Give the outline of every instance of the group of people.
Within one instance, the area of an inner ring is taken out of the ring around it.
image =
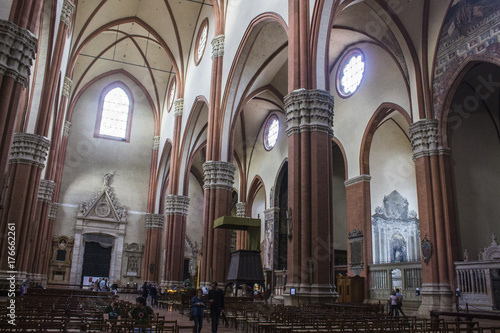
[[[224,294],[223,290],[218,288],[218,283],[213,281],[212,285],[212,289],[208,291],[208,302],[210,306],[210,311],[211,325],[212,333],[217,333],[219,324],[220,315],[224,315]],[[207,304],[203,296],[203,289],[199,288],[196,292],[196,295],[192,297],[191,302],[191,309],[194,320],[195,328],[194,333],[200,333],[203,325],[204,311]]]
[[[128,317],[134,320],[136,324],[141,325],[148,325],[150,321],[156,319],[156,315],[151,307],[146,305],[146,300],[142,297],[138,297],[136,300],[136,306],[131,309],[128,313]],[[122,315],[122,311],[119,305],[119,295],[111,295],[111,303],[104,309],[103,314],[104,319],[109,326],[113,325],[112,324],[111,320],[117,321],[121,320]],[[146,332],[145,328],[143,331]]]
[[[155,284],[144,282],[143,286],[142,287],[142,297],[147,300],[145,301],[150,301],[151,306],[158,305],[158,296],[161,292],[161,288],[159,289]]]
[[[392,291],[390,297],[389,295],[388,303],[390,307],[390,315],[393,316],[399,317],[399,313],[401,312],[402,316],[406,316],[403,311],[402,308],[403,300],[403,296],[401,292],[400,294],[400,289],[396,288],[396,289]]]

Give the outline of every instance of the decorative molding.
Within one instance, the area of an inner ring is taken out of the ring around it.
[[[286,113],[287,129],[286,131],[288,136],[302,132],[311,131],[323,132],[333,137],[334,100],[329,91],[314,89],[312,90],[300,89],[292,92],[284,97],[284,101]]]
[[[224,55],[224,51],[225,35],[220,35],[216,37],[215,36],[211,43],[212,45],[212,61],[215,57],[219,57]]]
[[[439,154],[440,155],[449,155],[447,156],[451,155],[451,148],[446,147],[442,147],[442,146],[438,148]]]
[[[165,202],[165,211],[166,215],[174,215],[187,216],[188,214],[188,210],[190,198],[186,196],[176,195],[167,195]]]
[[[72,83],[73,83],[71,79],[67,77],[64,78],[64,79],[62,92],[63,96],[69,97],[72,85]]]
[[[54,220],[57,218],[58,208],[58,204],[56,203],[51,203],[49,207],[48,218]]]
[[[71,125],[71,122],[67,121],[65,121],[64,125],[63,134],[65,137],[69,137],[69,133]]]
[[[124,277],[129,278],[140,278],[141,269],[142,261],[142,257],[144,250],[144,245],[140,245],[136,243],[130,243],[132,244],[125,243],[123,250],[124,258],[126,261],[125,273]]]
[[[154,136],[153,138],[153,142],[152,149],[154,150],[158,150],[160,145],[160,136]]]
[[[42,169],[46,166],[44,165],[50,146],[50,140],[45,137],[28,133],[15,133],[12,144],[9,163],[12,164],[18,163],[19,164],[29,164]]]
[[[60,20],[65,24],[69,27],[70,27],[71,23],[71,19],[76,7],[72,2],[68,0],[64,0]]]
[[[354,229],[348,233],[348,237],[349,239],[363,237],[363,233],[362,231],[357,229]]]
[[[147,214],[146,217],[145,224],[147,229],[154,228],[159,229],[163,229],[165,218],[166,217],[162,214]]]
[[[245,217],[247,216],[246,211],[247,207],[247,203],[245,202],[238,202],[236,205],[236,209],[237,211],[236,216],[239,217]]]
[[[372,178],[370,175],[360,175],[349,179],[344,182],[345,187],[351,186],[358,183],[363,182],[370,182]]]
[[[419,158],[426,156],[437,155],[439,154],[438,141],[439,137],[438,128],[438,120],[434,119],[424,119],[416,122],[410,125],[410,137],[414,155],[413,156],[414,161]]]
[[[174,101],[174,117],[182,116],[183,114],[184,103],[184,99],[178,99]]]
[[[55,182],[51,180],[41,179],[38,192],[38,200],[45,202],[51,202],[52,200],[55,188]]]
[[[13,23],[5,20],[0,20],[0,74],[11,77],[25,87],[27,86],[31,68],[37,52],[38,42],[37,38],[28,30],[19,27]]]
[[[236,168],[232,163],[220,161],[208,161],[203,164],[204,178],[204,190],[211,189],[225,189],[229,191],[233,191],[234,176]]]

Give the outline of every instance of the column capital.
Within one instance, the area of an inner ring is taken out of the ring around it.
[[[221,35],[214,37],[214,38],[211,43],[212,45],[212,59],[219,57],[224,55],[224,51],[225,35]]]
[[[232,163],[220,161],[208,161],[203,164],[204,178],[204,189],[225,189],[229,191],[233,191],[234,176],[236,168]]]
[[[50,146],[50,140],[45,137],[33,134],[25,133],[15,133],[12,144],[9,163],[12,164],[17,163],[33,165],[42,169],[46,166],[44,165]]]
[[[182,116],[183,114],[184,103],[184,99],[178,99],[174,101],[174,117]]]
[[[60,20],[69,27],[71,24],[71,19],[76,7],[70,0],[64,0]]]
[[[438,122],[436,119],[423,119],[418,121],[417,121],[410,125],[410,137],[414,155],[413,156],[414,161],[419,158],[426,156],[437,155],[439,154],[438,141],[439,143]]]
[[[186,196],[176,195],[167,195],[165,202],[165,211],[166,215],[175,215],[186,216],[188,215],[188,211],[190,198]]]
[[[68,137],[69,137],[69,131],[71,126],[71,122],[67,121],[65,121],[64,126],[63,132],[63,136]]]
[[[362,182],[370,182],[372,177],[369,175],[360,175],[349,179],[344,182],[345,187],[346,187]]]
[[[51,203],[49,209],[48,218],[54,220],[57,218],[58,208],[58,204],[56,203]]]
[[[247,203],[245,202],[238,202],[236,205],[236,209],[237,211],[236,216],[239,217],[247,217],[246,211],[247,207]]]
[[[157,150],[159,149],[160,141],[160,136],[154,136],[153,139],[153,144],[152,148],[153,150]]]
[[[38,200],[45,202],[51,202],[52,200],[55,188],[55,182],[51,180],[41,179],[38,192]]]
[[[31,68],[37,52],[38,43],[37,39],[29,30],[21,28],[11,22],[3,20],[0,20],[0,39],[1,43],[0,52],[0,74],[11,77],[25,87],[27,86]]]
[[[158,229],[163,229],[164,224],[164,220],[165,218],[163,214],[146,214],[146,222],[145,224],[147,229],[155,228]]]
[[[333,136],[334,101],[329,91],[317,89],[310,90],[302,89],[298,89],[285,96],[284,101],[286,113],[287,129],[286,131],[288,136],[298,133],[308,131],[314,131],[323,132]]]
[[[72,80],[68,77],[66,76],[64,79],[63,87],[62,92],[63,96],[69,97],[72,85]]]
[[[279,213],[280,209],[279,207],[272,207],[266,210],[264,210],[264,213],[266,218],[271,217],[275,216],[274,215],[274,214]]]

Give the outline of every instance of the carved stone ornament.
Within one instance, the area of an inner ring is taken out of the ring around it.
[[[151,149],[155,150],[158,150],[160,145],[160,136],[154,136],[153,139],[153,148]]]
[[[127,208],[119,204],[116,198],[113,190],[110,186],[110,183],[114,175],[114,171],[107,173],[103,176],[103,186],[99,192],[88,202],[81,203],[78,208],[78,217],[86,219],[102,220],[118,222],[125,222],[128,213]]]
[[[363,237],[363,235],[362,231],[357,229],[353,229],[353,230],[349,232],[348,237],[349,239],[354,238]]]
[[[57,218],[58,208],[58,204],[56,203],[51,203],[50,206],[48,216],[49,219],[55,220]]]
[[[167,195],[166,199],[165,200],[165,214],[168,215],[174,215],[187,216],[188,214],[188,210],[190,198],[186,196],[174,195]]]
[[[21,28],[11,22],[3,20],[0,20],[0,74],[11,77],[17,82],[21,83],[25,88],[28,84],[28,79],[32,65],[36,55],[38,43],[37,39],[29,30]]]
[[[55,182],[51,180],[42,179],[40,182],[38,193],[38,200],[46,202],[51,202],[54,192],[55,186]]]
[[[146,228],[150,228],[163,229],[165,218],[166,217],[162,214],[147,214],[146,217]]]
[[[64,80],[62,93],[64,95],[62,96],[69,97],[71,89],[72,84],[72,80],[68,77],[65,77]]]
[[[428,264],[432,255],[432,245],[430,241],[430,240],[427,239],[425,236],[421,243],[421,247],[422,257],[425,263]]]
[[[438,125],[438,121],[435,119],[424,119],[416,122],[410,125],[410,137],[414,155],[413,156],[414,161],[421,157],[435,155],[439,155],[438,139],[439,141]]]
[[[208,161],[203,164],[204,178],[204,189],[225,189],[229,191],[233,191],[234,176],[236,168],[232,163],[220,161]]]
[[[321,90],[317,89],[313,90],[300,89],[292,92],[284,97],[284,102],[286,111],[287,133],[288,136],[305,131],[312,131],[323,132],[329,135],[333,135],[334,101],[329,91]]]
[[[45,137],[33,134],[25,133],[15,133],[12,144],[9,163],[29,164],[42,169],[45,167],[45,162],[50,146],[50,140]]]
[[[74,4],[70,1],[69,0],[65,0],[63,4],[63,6],[61,14],[61,21],[69,27],[71,24],[71,18],[76,8]]]
[[[70,136],[69,135],[69,131],[71,126],[71,122],[67,121],[66,120],[64,124],[63,135],[66,137]]]
[[[220,35],[216,37],[215,36],[211,43],[212,45],[212,59],[219,57],[224,55],[224,49],[225,35]]]
[[[184,103],[184,99],[176,99],[174,103],[174,116],[177,117],[181,116],[183,115]]]
[[[492,241],[489,247],[485,248],[482,254],[482,260],[499,260],[500,258],[500,247],[497,243],[497,239],[495,233],[492,233],[491,236]]]
[[[236,216],[239,217],[245,217],[247,216],[246,212],[247,206],[246,202],[238,202],[236,205],[237,212]]]

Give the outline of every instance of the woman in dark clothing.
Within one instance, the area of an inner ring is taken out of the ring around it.
[[[191,300],[191,306],[192,312],[194,319],[195,328],[194,332],[196,333],[200,333],[202,328],[203,323],[204,311],[206,304],[205,300],[203,298],[203,293],[202,289],[197,289],[196,296],[194,296]]]

